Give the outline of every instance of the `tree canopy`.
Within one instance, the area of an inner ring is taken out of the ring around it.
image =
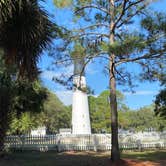
[[[118,112],[119,116],[118,117],[119,129],[127,130],[136,132],[139,131],[148,131],[152,130],[159,131],[166,129],[165,120],[159,116],[155,116],[154,108],[154,104],[152,105],[143,107],[137,110],[131,110],[125,103],[124,97],[122,93],[118,91],[117,90],[118,108]],[[89,96],[89,105],[91,122],[92,132],[95,133],[110,133],[111,131],[111,127],[110,123],[111,123],[110,119],[109,102],[109,91],[107,90],[102,92],[99,96],[95,97],[93,96]]]
[[[58,133],[60,128],[68,128],[70,127],[71,119],[71,111],[68,107],[64,106],[60,100],[59,100],[55,94],[47,90],[46,92],[47,98],[46,97],[44,101],[42,101],[43,105],[39,104],[39,103],[37,104],[41,107],[42,106],[42,109],[39,111],[33,109],[37,109],[33,106],[35,105],[30,105],[31,107],[31,111],[21,111],[20,115],[18,116],[16,116],[18,115],[13,113],[11,118],[12,118],[10,125],[10,129],[8,130],[8,134],[29,134],[31,130],[35,129],[42,126],[45,126],[48,134],[53,134]],[[32,97],[32,102],[35,102],[35,99],[34,101]],[[40,101],[40,99],[38,96],[38,100]],[[21,96],[17,96],[18,98]],[[26,108],[25,106],[22,108]],[[16,109],[18,108],[16,107],[15,107]]]

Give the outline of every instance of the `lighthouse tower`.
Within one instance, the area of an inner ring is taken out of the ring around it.
[[[82,58],[83,59],[78,59],[74,60],[74,72],[73,85],[74,85],[73,89],[73,93],[72,112],[72,134],[91,134],[91,128],[90,123],[89,110],[88,99],[86,91],[86,81],[84,72],[82,72],[84,64],[84,59]]]

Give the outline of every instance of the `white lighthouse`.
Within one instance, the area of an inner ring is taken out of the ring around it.
[[[86,80],[84,74],[82,71],[84,63],[84,60],[82,59],[78,59],[74,61],[74,72],[73,85],[74,85],[73,89],[73,93],[72,112],[72,133],[75,134],[91,134],[91,130],[89,112],[88,97],[86,91]]]

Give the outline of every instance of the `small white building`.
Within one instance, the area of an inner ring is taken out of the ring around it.
[[[59,134],[71,134],[72,132],[73,131],[69,128],[62,128],[60,129],[59,130]]]
[[[45,136],[46,134],[46,127],[44,126],[40,127],[36,128],[38,129],[31,130],[31,136]]]

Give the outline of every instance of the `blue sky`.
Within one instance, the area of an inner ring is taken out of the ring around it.
[[[134,88],[135,93],[133,93],[124,91],[122,90],[126,88],[122,86],[117,86],[117,89],[121,91],[125,94],[125,103],[132,109],[137,109],[146,105],[152,104],[155,98],[155,95],[159,92],[160,88],[159,83],[155,82],[156,83],[143,82],[145,83],[137,83],[138,87]],[[45,86],[52,91],[56,93],[61,100],[63,102],[67,105],[72,103],[72,92],[66,89],[60,85],[52,81],[52,77],[56,75],[56,76],[60,75],[61,72],[65,72],[72,73],[73,69],[73,67],[72,66],[66,69],[62,69],[54,71],[47,71],[47,68],[51,65],[51,61],[48,57],[46,53],[43,53],[43,55],[39,63],[39,67],[43,72],[41,76],[41,80],[42,79]],[[86,70],[86,74],[87,84],[95,91],[95,95],[99,95],[102,91],[107,89],[108,87],[108,76],[106,76],[103,72],[103,65],[100,65],[97,61],[96,63],[92,63],[88,66]],[[68,25],[73,26],[70,24],[71,18],[69,14],[70,12],[65,9],[61,10],[56,10],[52,3],[52,0],[48,0],[46,5],[45,3],[44,7],[49,13],[55,15],[54,20],[62,25]],[[166,0],[159,0],[158,2],[151,6],[155,9],[158,10],[165,12]],[[139,69],[135,68],[135,69],[137,73]]]

